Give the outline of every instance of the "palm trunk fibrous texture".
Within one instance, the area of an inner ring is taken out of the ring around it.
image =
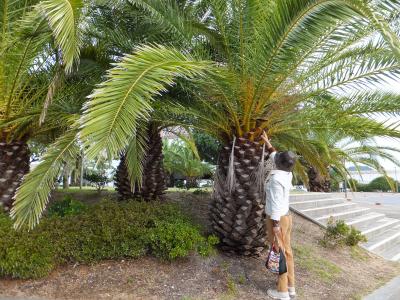
[[[143,199],[148,201],[158,199],[163,199],[166,189],[166,179],[164,167],[163,162],[162,143],[162,139],[158,130],[158,129],[151,127],[149,130],[149,139],[148,150],[146,155],[145,160],[143,171],[142,185],[138,193]]]
[[[0,141],[0,204],[7,212],[11,209],[15,193],[21,182],[24,175],[29,172],[30,160],[30,152],[27,143],[23,141],[12,141],[10,142]]]
[[[117,191],[120,199],[125,199],[140,198],[147,201],[159,199],[163,199],[166,188],[166,178],[163,164],[162,141],[159,131],[151,127],[149,131],[147,152],[145,156],[143,168],[142,181],[140,188],[139,189],[138,184],[134,184],[134,190],[132,190],[124,155],[121,156],[121,160],[116,172],[115,181]]]
[[[118,198],[121,200],[132,199],[136,197],[132,191],[129,175],[125,161],[126,160],[125,155],[126,154],[122,154],[120,158],[120,162],[117,168],[114,179],[117,193],[118,193]]]
[[[264,161],[268,156],[259,142],[243,137],[234,140],[232,144],[223,148],[220,153],[214,188],[213,197],[210,207],[211,211],[211,221],[214,232],[220,239],[222,249],[231,252],[244,255],[258,255],[264,248],[266,244],[265,217],[265,201],[263,181],[264,181],[264,172],[260,172],[260,167],[263,167]]]
[[[307,169],[307,173],[309,181],[309,188],[311,192],[330,192],[331,186],[330,188],[330,183],[329,176],[327,175],[325,176],[320,173],[317,169],[311,166]]]

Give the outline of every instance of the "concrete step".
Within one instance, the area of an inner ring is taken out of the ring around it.
[[[384,253],[400,242],[400,223],[399,223],[392,226],[387,230],[380,234],[375,236],[375,237],[370,239],[367,243],[363,244],[364,247],[368,250],[375,253],[385,257],[387,256]]]
[[[290,205],[294,208],[298,210],[301,210],[310,208],[314,208],[318,207],[331,205],[345,203],[346,200],[342,198],[327,198],[325,199],[312,199],[296,201],[291,202]]]
[[[400,263],[400,240],[399,240],[395,243],[394,243],[389,247],[383,251],[382,255],[386,258],[393,261],[399,261]]]
[[[337,213],[332,214],[328,214],[321,216],[315,218],[317,221],[323,224],[326,224],[331,217],[334,221],[348,218],[352,218],[363,215],[367,214],[370,210],[370,208],[364,208],[358,207],[353,209]]]
[[[368,240],[369,240],[381,234],[390,229],[394,226],[398,224],[400,224],[400,220],[390,218],[383,217],[376,219],[371,222],[367,223],[351,225],[353,226],[359,230],[360,230],[362,234],[366,236]]]
[[[354,226],[361,226],[364,224],[370,224],[370,223],[383,217],[385,217],[385,215],[381,213],[374,212],[370,212],[356,217],[351,217],[343,218],[343,219],[347,225]]]
[[[303,213],[311,217],[316,218],[327,215],[339,213],[348,211],[357,206],[357,204],[353,203],[339,203],[341,204],[336,204],[332,205],[317,207],[299,210]]]
[[[398,253],[391,258],[390,260],[400,262],[400,252]]]
[[[386,217],[384,214],[372,211],[370,208],[358,206],[358,204],[345,199],[342,194],[316,193],[303,193],[290,196],[290,205],[293,210],[308,218],[321,226],[326,226],[329,219],[333,219],[333,221],[344,220],[346,224],[353,226],[359,230],[367,237],[368,241],[360,246],[386,259],[400,262],[400,220]]]
[[[307,193],[291,194],[289,200],[290,198],[290,202],[295,201],[299,201],[317,199],[323,199],[335,197],[337,197],[330,193],[308,192]]]

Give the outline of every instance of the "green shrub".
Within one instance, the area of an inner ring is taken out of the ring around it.
[[[361,234],[361,232],[355,228],[348,225],[342,220],[338,220],[335,222],[331,218],[327,225],[322,242],[323,245],[333,247],[343,245],[351,246],[355,246],[362,242],[366,242],[367,240],[365,236]]]
[[[48,234],[36,231],[31,233],[24,231],[15,232],[12,227],[12,220],[4,213],[0,213],[0,276],[9,276],[15,278],[35,278],[47,275],[55,266],[54,255],[54,250],[51,244]]]
[[[69,215],[75,215],[80,213],[87,209],[87,205],[79,201],[74,200],[71,195],[67,195],[65,196],[64,196],[63,200],[59,200],[52,203],[49,207],[47,211],[49,216],[54,216],[54,215],[62,217]]]
[[[389,177],[387,178],[383,176],[374,179],[369,183],[368,184],[364,184],[358,183],[357,186],[357,191],[366,192],[373,192],[378,191],[389,192],[396,189],[396,186],[400,185],[393,178]]]
[[[345,240],[345,244],[349,246],[355,246],[359,244],[361,242],[367,242],[367,238],[363,235],[362,235],[360,231],[353,227],[352,228],[351,226],[350,231],[347,235]]]
[[[0,276],[9,276],[15,278],[35,278],[45,276],[57,265],[65,263],[90,263],[105,259],[135,258],[148,254],[168,260],[186,256],[192,251],[196,251],[202,255],[209,255],[218,240],[214,235],[206,238],[201,235],[199,229],[190,222],[175,205],[156,202],[151,203],[135,201],[119,203],[108,200],[104,200],[88,209],[81,210],[79,214],[73,213],[59,213],[60,210],[42,219],[40,224],[30,232],[14,231],[10,218],[4,214],[0,214]]]
[[[370,191],[382,191],[386,192],[391,191],[395,188],[396,184],[395,180],[393,178],[389,177],[387,178],[383,176],[373,179],[368,185],[369,192]]]
[[[97,172],[93,171],[90,173],[88,173],[84,175],[84,179],[88,181],[95,186],[98,192],[100,193],[105,187],[107,183],[111,181],[103,172]]]

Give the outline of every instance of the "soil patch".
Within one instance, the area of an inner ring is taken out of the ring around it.
[[[276,277],[265,270],[264,263],[267,254],[265,250],[261,257],[249,258],[230,256],[219,252],[209,258],[203,258],[196,255],[170,263],[153,258],[143,258],[135,260],[106,261],[92,265],[68,265],[57,269],[48,277],[37,280],[0,280],[0,297],[9,297],[49,299],[179,299],[183,300],[206,299],[267,299],[266,290],[274,285]],[[323,232],[318,226],[307,221],[296,214],[294,220],[293,242],[294,246],[298,299],[359,299],[400,273],[400,264],[386,261],[357,247],[352,248],[326,249],[319,245],[318,241],[322,238]],[[209,232],[208,212],[209,194],[196,195],[191,192],[176,192],[167,194],[168,201],[176,202],[201,226],[204,232]]]

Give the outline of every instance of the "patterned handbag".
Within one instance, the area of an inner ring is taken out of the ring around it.
[[[278,247],[278,251],[275,251],[275,245],[272,245],[268,255],[268,257],[265,265],[268,270],[275,274],[279,274],[279,269],[281,253],[280,249]]]
[[[286,258],[283,250],[278,247],[274,244],[272,244],[265,265],[268,270],[275,274],[281,275],[287,272],[287,267]],[[281,234],[281,239],[283,242],[283,237]]]

